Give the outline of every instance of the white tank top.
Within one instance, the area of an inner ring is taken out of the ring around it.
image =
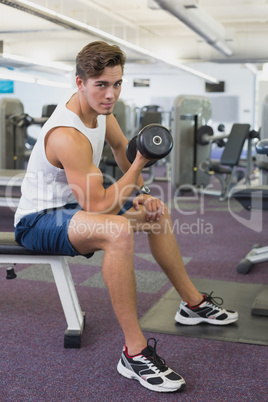
[[[71,189],[68,184],[64,169],[58,168],[52,165],[47,159],[45,151],[45,135],[52,129],[59,126],[69,127],[73,127],[86,136],[90,142],[93,150],[93,163],[98,167],[100,162],[104,144],[106,128],[106,116],[102,115],[98,116],[97,121],[97,127],[93,129],[86,127],[75,113],[66,108],[66,104],[70,98],[70,96],[61,101],[50,118],[43,126],[37,141],[32,151],[25,176],[21,188],[21,196],[18,207],[15,214],[14,224],[16,226],[20,219],[24,216],[31,213],[41,211],[45,209],[64,206],[69,203],[76,203],[77,201],[73,194]]]

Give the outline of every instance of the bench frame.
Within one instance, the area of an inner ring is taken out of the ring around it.
[[[82,335],[85,324],[85,315],[81,310],[79,302],[71,274],[67,260],[65,256],[57,255],[44,255],[32,254],[28,251],[27,255],[9,254],[0,254],[0,266],[10,269],[16,264],[49,264],[51,267],[58,293],[67,323],[67,328],[64,335],[64,348],[80,348]],[[16,248],[19,247],[15,242]],[[22,246],[21,249],[25,249]]]

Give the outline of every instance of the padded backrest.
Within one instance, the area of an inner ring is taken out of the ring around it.
[[[233,125],[220,160],[221,165],[235,166],[238,165],[241,153],[244,145],[249,136],[250,124],[239,124],[237,123]]]

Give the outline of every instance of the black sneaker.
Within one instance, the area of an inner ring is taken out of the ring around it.
[[[165,360],[160,357],[156,354],[156,347],[157,341],[153,338],[149,338],[147,342],[147,347],[142,350],[140,354],[133,356],[128,355],[126,345],[123,349],[121,357],[117,366],[118,372],[129,379],[134,379],[139,381],[141,385],[151,390],[159,392],[174,392],[185,388],[185,382],[183,378],[171,369],[166,366]],[[149,345],[150,340],[154,341],[154,346]]]
[[[186,302],[182,301],[177,312],[175,316],[175,321],[181,324],[188,325],[195,325],[203,322],[215,325],[226,325],[234,322],[238,320],[238,312],[230,310],[226,310],[218,306],[223,304],[223,299],[219,297],[212,297],[212,291],[211,294],[203,294],[204,299],[199,305],[194,307],[190,307]],[[215,299],[219,299],[221,301],[216,303]]]

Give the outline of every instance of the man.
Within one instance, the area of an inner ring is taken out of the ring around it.
[[[94,251],[104,250],[102,272],[105,283],[110,294],[112,304],[125,338],[125,345],[117,368],[119,373],[126,377],[139,380],[142,385],[152,390],[162,392],[171,392],[184,388],[185,382],[182,377],[166,366],[165,361],[156,354],[156,342],[152,345],[146,341],[139,325],[136,307],[136,287],[133,263],[134,247],[134,231],[141,230],[147,232],[151,251],[155,259],[179,293],[183,300],[176,315],[176,322],[192,325],[203,321],[213,324],[228,324],[238,319],[238,313],[221,309],[213,304],[211,298],[200,294],[188,277],[173,233],[169,213],[163,202],[151,196],[145,187],[141,173],[147,161],[139,152],[131,166],[126,157],[126,148],[127,142],[112,112],[120,93],[125,57],[120,48],[103,42],[93,42],[84,47],[76,57],[76,75],[77,92],[59,104],[51,117],[43,127],[30,158],[26,175],[22,185],[22,196],[15,217],[15,227],[16,240],[25,247],[42,252],[91,256]],[[103,188],[103,177],[98,167],[101,157],[104,140],[110,145],[117,163],[124,175],[107,189]],[[137,191],[133,203],[125,202]]]

